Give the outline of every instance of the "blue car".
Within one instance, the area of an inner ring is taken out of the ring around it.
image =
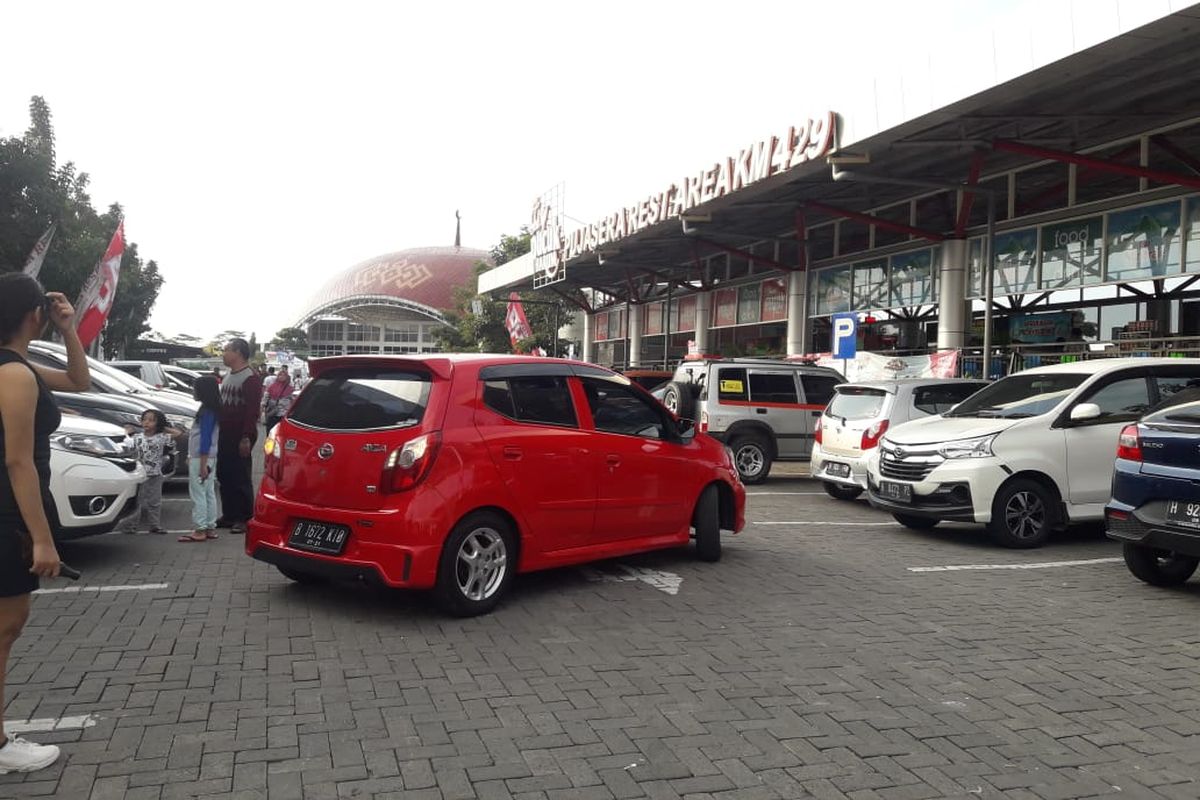
[[[1111,499],[1105,508],[1107,536],[1123,543],[1125,564],[1136,577],[1155,586],[1170,586],[1187,582],[1200,564],[1200,402],[1189,402],[1149,411],[1137,423],[1125,426],[1119,437]]]

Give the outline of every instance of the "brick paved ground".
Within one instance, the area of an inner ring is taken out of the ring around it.
[[[908,532],[862,504],[830,501],[814,483],[789,475],[752,490],[749,531],[728,543],[720,565],[698,564],[687,551],[657,554],[585,571],[572,569],[525,577],[510,601],[490,617],[464,621],[441,618],[422,597],[353,588],[300,588],[244,556],[236,536],[203,545],[180,545],[173,538],[111,535],[63,549],[91,585],[168,583],[166,590],[40,595],[11,667],[8,716],[16,719],[96,714],[93,727],[32,735],[64,746],[62,763],[35,775],[0,777],[0,797],[119,798],[578,798],[967,798],[1200,797],[1200,582],[1175,592],[1143,587],[1118,563],[1017,571],[909,572],[908,566],[1077,560],[1116,556],[1117,549],[1093,531],[1078,532],[1035,553],[995,550],[975,530]],[[173,501],[167,521],[182,527],[187,505]],[[664,571],[682,577],[677,594],[668,594]]]

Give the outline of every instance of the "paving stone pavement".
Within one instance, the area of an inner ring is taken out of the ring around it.
[[[1093,529],[1073,532],[1039,551],[999,551],[969,527],[911,533],[863,504],[829,500],[817,484],[792,475],[751,488],[748,531],[728,541],[720,564],[701,564],[687,551],[659,553],[610,564],[522,576],[511,599],[488,618],[444,619],[423,596],[351,587],[299,587],[242,554],[240,536],[187,546],[170,537],[108,535],[62,548],[90,586],[167,583],[166,589],[42,594],[10,667],[7,716],[10,720],[92,715],[90,727],[28,735],[64,747],[62,762],[37,774],[0,776],[0,798],[380,798],[430,799],[813,798],[1190,798],[1200,797],[1200,581],[1173,592],[1142,586],[1118,563],[1102,561],[1050,569],[910,573],[908,566],[1102,560],[1120,552]],[[594,580],[596,574],[673,574],[681,578],[675,595],[643,580]],[[188,504],[175,492],[166,509],[170,527],[184,527]]]

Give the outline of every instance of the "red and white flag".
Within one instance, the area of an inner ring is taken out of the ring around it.
[[[56,228],[56,223],[52,223],[46,231],[39,239],[33,248],[24,266],[24,272],[32,277],[37,278],[39,274],[47,251],[53,238]]]
[[[532,337],[533,333],[517,292],[511,292],[505,319],[505,326],[510,335],[510,342],[514,352],[519,352],[517,349],[519,341]]]
[[[107,249],[86,283],[76,304],[76,327],[82,344],[86,349],[97,339],[107,320],[116,294],[119,279],[120,267],[125,245],[122,220],[119,224]]]

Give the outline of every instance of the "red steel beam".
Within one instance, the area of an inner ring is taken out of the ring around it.
[[[567,294],[557,289],[549,289],[553,294],[557,295],[565,301],[575,306],[586,313],[593,313],[595,310],[585,299]]]
[[[1060,196],[1068,191],[1069,185],[1069,180],[1065,180],[1053,185],[1019,206],[1018,211],[1018,216],[1028,212],[1035,212],[1042,208],[1043,201]],[[1110,156],[1108,160],[1119,161],[1140,152],[1140,142],[1135,142]],[[1099,170],[1093,167],[1085,167],[1077,171],[1076,181],[1077,185],[1091,179]]]
[[[874,216],[815,201],[808,201],[803,204],[805,208],[819,211],[876,226],[883,229],[907,234],[937,242],[944,241],[946,237],[938,233],[915,227],[882,219]]]
[[[994,140],[992,149],[1028,156],[1034,158],[1052,160],[1075,164],[1097,170],[1143,178],[1160,183],[1200,189],[1200,176],[1191,176],[1142,167],[1129,165],[1085,155],[1036,146],[1010,140]]]
[[[695,241],[701,242],[718,250],[737,256],[743,257],[751,260],[783,271],[796,271],[797,267],[786,265],[764,256],[753,254],[747,251],[724,244],[713,240],[702,237],[695,237]]]
[[[955,235],[958,239],[963,237],[970,218],[976,194],[971,189],[977,185],[985,158],[985,152],[981,150],[976,150],[972,157],[962,203],[955,225]]]

